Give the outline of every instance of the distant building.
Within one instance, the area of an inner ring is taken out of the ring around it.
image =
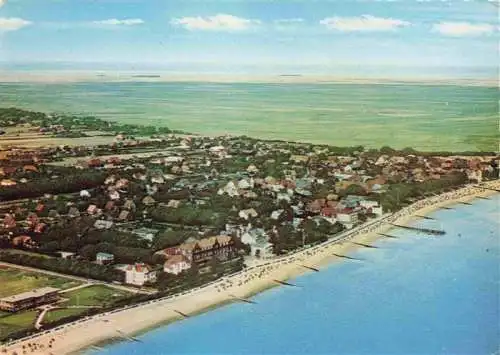
[[[337,221],[344,225],[347,229],[351,229],[359,221],[358,217],[358,213],[352,210],[348,209],[340,210],[337,214]]]
[[[174,255],[169,258],[164,264],[164,272],[176,275],[180,273],[185,270],[190,269],[191,265],[190,261],[183,255]]]
[[[255,257],[260,258],[265,258],[269,257],[273,255],[273,245],[269,242],[269,238],[263,229],[253,229],[246,232],[242,235],[241,240],[244,244],[250,245],[251,249],[250,254]]]
[[[155,236],[158,234],[159,230],[150,228],[144,228],[139,228],[131,231],[133,234],[137,236],[141,239],[148,240],[146,241],[152,242]]]
[[[133,265],[127,265],[124,270],[125,272],[125,283],[134,285],[141,286],[148,282],[155,282],[157,275],[156,271],[153,271],[151,267],[145,264],[141,263],[137,263]]]
[[[156,253],[168,256],[177,255],[184,255],[190,262],[199,264],[210,260],[214,258],[220,261],[224,261],[232,259],[237,256],[236,249],[233,238],[229,236],[220,235],[201,239],[198,241],[186,242],[176,247],[170,248],[158,252]]]
[[[74,258],[76,254],[73,252],[60,251],[58,252],[61,258],[66,259],[70,259]]]
[[[57,301],[59,297],[58,298],[59,289],[50,287],[41,288],[0,299],[0,310],[5,311],[12,312],[16,312],[22,310],[36,307],[43,304],[50,303]]]
[[[104,265],[106,265],[112,263],[114,260],[114,255],[112,254],[102,252],[98,252],[96,256],[96,260],[97,264]]]
[[[110,229],[113,225],[114,224],[112,221],[104,220],[96,220],[94,224],[94,227],[97,229],[103,230],[104,229]]]

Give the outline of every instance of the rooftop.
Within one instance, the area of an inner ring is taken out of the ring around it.
[[[28,300],[32,298],[35,298],[44,296],[50,293],[56,292],[60,291],[60,289],[51,287],[42,287],[44,288],[35,289],[31,291],[26,292],[11,296],[3,298],[0,299],[1,302],[16,302],[24,300]]]

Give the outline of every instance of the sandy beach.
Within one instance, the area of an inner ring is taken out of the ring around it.
[[[103,342],[111,341],[143,332],[156,326],[183,318],[177,311],[184,314],[193,315],[221,304],[234,301],[236,297],[248,297],[271,287],[279,285],[275,280],[283,281],[309,271],[305,266],[317,268],[327,263],[343,259],[334,255],[347,255],[358,246],[351,242],[370,243],[381,237],[376,233],[383,233],[393,228],[389,223],[406,224],[420,215],[424,215],[446,205],[469,201],[479,196],[487,196],[497,193],[494,191],[481,189],[471,185],[455,191],[446,193],[419,201],[393,214],[387,214],[356,228],[349,230],[334,238],[316,246],[298,251],[292,254],[268,260],[210,284],[178,295],[94,316],[50,330],[32,337],[23,339],[0,348],[6,354],[23,354],[24,350],[32,354],[70,354]],[[500,189],[500,181],[496,180],[482,184],[486,187]]]

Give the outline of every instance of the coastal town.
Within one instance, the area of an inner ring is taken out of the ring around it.
[[[437,196],[484,183],[499,179],[498,155],[494,152],[459,152],[426,153],[407,148],[399,150],[387,146],[375,149],[360,146],[342,147],[229,136],[208,137],[162,128],[118,124],[88,117],[51,115],[16,109],[0,109],[0,302],[0,343],[8,343],[69,323],[124,307],[184,293],[217,282],[217,292],[222,292],[236,283],[226,277],[243,272],[238,285],[260,277],[273,268],[275,260],[295,260],[297,253],[310,253],[360,230],[371,232],[370,226],[381,221],[395,221],[398,213],[426,201],[441,202]],[[26,353],[36,351],[34,344]]]

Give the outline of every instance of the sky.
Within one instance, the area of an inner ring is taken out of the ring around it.
[[[188,70],[208,69],[228,71],[244,68],[257,68],[299,73],[303,70],[327,70],[344,67],[368,68],[382,66],[395,71],[407,68],[462,68],[475,69],[498,66],[498,28],[498,0],[391,0],[165,0],[0,0],[0,62],[10,65],[31,64],[48,65],[55,68],[67,66],[149,68]]]

